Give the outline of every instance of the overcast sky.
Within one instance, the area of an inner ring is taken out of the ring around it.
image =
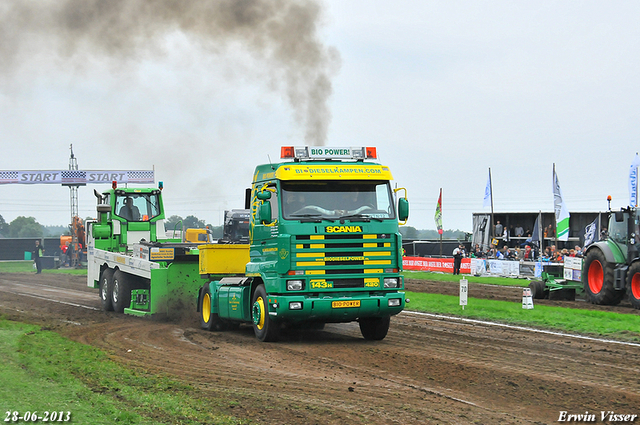
[[[302,48],[318,53],[310,66],[308,58],[280,59],[273,51],[296,51],[296,43],[260,39],[263,25],[226,36],[171,23],[141,29],[150,42],[131,34],[137,41],[118,51],[120,44],[97,46],[104,34],[85,38],[82,26],[57,26],[54,4],[75,4],[75,0],[43,1],[45,25],[32,18],[11,29],[12,41],[5,44],[0,69],[0,170],[67,170],[71,143],[81,170],[156,170],[156,181],[163,181],[167,215],[194,215],[217,226],[225,209],[243,208],[244,188],[249,186],[255,164],[279,160],[280,146],[324,142],[328,146],[377,146],[380,161],[390,167],[398,186],[407,187],[411,210],[408,224],[420,229],[433,229],[438,190],[443,189],[443,222],[445,229],[472,230],[472,212],[483,212],[483,197],[489,167],[492,173],[495,212],[553,210],[552,169],[554,162],[568,211],[605,211],[607,195],[612,195],[614,208],[629,204],[628,172],[635,153],[640,151],[640,2],[632,1],[361,1],[276,1],[283,10],[295,4],[310,12],[299,20],[315,42]],[[0,185],[0,213],[8,223],[18,216],[31,216],[44,225],[66,225],[70,214],[69,189],[60,186]],[[95,216],[94,190],[108,187],[90,185],[79,189],[80,217]],[[0,6],[0,35],[8,34],[14,8]],[[289,15],[277,38],[292,34],[297,21]],[[124,24],[116,33],[128,35]],[[58,33],[75,38],[72,44]],[[314,85],[303,84],[305,78],[313,79]],[[298,66],[308,70],[295,74]]]

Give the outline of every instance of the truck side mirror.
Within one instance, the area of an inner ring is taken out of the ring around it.
[[[257,195],[256,195],[259,200],[267,200],[271,198],[271,193],[269,190],[265,190],[263,191],[257,192]]]
[[[245,209],[250,209],[251,207],[251,188],[246,188],[245,191]]]
[[[259,208],[259,212],[258,212],[260,223],[265,224],[270,224],[272,220],[271,218],[272,216],[271,204],[268,202],[262,202]],[[266,192],[269,193],[271,192]]]
[[[409,203],[407,199],[405,198],[399,198],[398,203],[398,211],[399,221],[405,221],[408,219],[409,213]]]

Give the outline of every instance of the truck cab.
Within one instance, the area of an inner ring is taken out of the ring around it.
[[[403,197],[396,202],[396,192],[391,188],[392,175],[389,168],[376,162],[375,148],[331,148],[287,147],[282,149],[283,163],[259,165],[255,170],[251,188],[250,209],[250,257],[244,278],[216,281],[201,295],[216,298],[216,294],[231,290],[235,294],[227,298],[238,301],[238,308],[228,313],[213,310],[224,302],[213,299],[211,311],[200,324],[209,329],[213,320],[239,319],[252,321],[257,338],[263,341],[275,340],[281,327],[294,324],[305,324],[321,326],[325,323],[358,321],[363,335],[366,339],[381,339],[386,336],[391,316],[401,312],[405,305],[404,287],[402,276],[402,244],[397,222],[408,219],[408,201]]]

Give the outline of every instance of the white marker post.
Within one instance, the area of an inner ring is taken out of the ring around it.
[[[460,305],[462,306],[462,310],[464,310],[464,308],[467,304],[468,288],[468,283],[467,279],[464,278],[460,280],[460,292],[459,290]]]
[[[525,309],[532,309],[534,308],[533,303],[532,293],[530,288],[524,288],[523,291],[522,308]]]

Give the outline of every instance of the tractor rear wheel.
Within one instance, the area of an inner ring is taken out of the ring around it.
[[[101,304],[103,311],[113,311],[113,306],[111,298],[112,284],[113,274],[113,270],[109,268],[105,268],[102,272],[100,276],[99,293],[101,300]]]
[[[585,294],[591,303],[599,305],[618,305],[624,296],[624,291],[616,291],[614,288],[614,273],[612,265],[607,262],[603,253],[598,249],[592,249],[587,255],[584,265],[582,277]]]
[[[257,339],[263,342],[270,342],[278,340],[278,324],[271,320],[268,310],[268,300],[264,286],[262,284],[257,286],[252,297],[252,316],[254,333]]]
[[[627,275],[627,291],[628,299],[632,306],[636,309],[640,309],[640,262],[635,262],[629,269]]]
[[[359,324],[361,332],[363,336],[366,340],[381,340],[385,338],[388,332],[390,324],[390,316],[380,318],[364,318],[359,320]]]

